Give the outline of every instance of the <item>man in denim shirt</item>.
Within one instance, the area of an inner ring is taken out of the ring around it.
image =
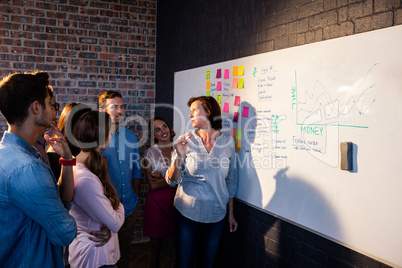
[[[74,161],[67,143],[59,131],[51,124],[53,119],[51,103],[51,98],[48,91],[48,75],[45,71],[36,73],[13,74],[3,79],[0,83],[0,111],[8,122],[8,130],[4,135],[0,144],[0,242],[0,264],[4,267],[64,267],[62,256],[62,246],[68,246],[75,237],[77,232],[75,220],[69,214],[66,208],[70,206],[73,199],[74,189],[74,180],[60,182],[60,194],[57,182],[50,168],[41,161],[37,151],[32,147],[40,133],[49,127],[49,134],[53,136],[45,135],[46,140],[62,158],[64,172],[72,172],[72,165]],[[64,203],[60,199],[61,194]]]
[[[98,109],[109,114],[112,122],[112,127],[111,140],[108,147],[102,154],[107,160],[109,165],[108,170],[111,180],[119,196],[120,200],[124,207],[125,213],[125,221],[118,233],[121,257],[117,264],[118,268],[129,267],[129,257],[130,253],[131,239],[136,222],[138,209],[137,206],[139,198],[141,171],[139,160],[139,151],[137,138],[133,132],[119,125],[123,121],[124,106],[122,97],[120,93],[116,91],[108,90],[100,94],[98,98]]]

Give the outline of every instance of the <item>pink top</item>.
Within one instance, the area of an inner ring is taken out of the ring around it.
[[[74,190],[74,202],[69,212],[76,220],[78,232],[77,235],[69,247],[69,262],[72,268],[77,267],[98,267],[104,265],[113,265],[119,260],[120,256],[118,237],[118,231],[124,223],[124,209],[121,202],[117,210],[113,210],[110,200],[104,194],[104,189],[98,177],[94,174],[82,163],[77,163],[73,169],[75,189]],[[108,243],[100,247],[95,247],[97,243],[89,240],[90,235],[88,231],[101,229],[102,224],[106,224],[112,236]]]

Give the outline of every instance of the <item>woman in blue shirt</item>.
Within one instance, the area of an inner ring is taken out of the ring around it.
[[[166,174],[166,180],[170,186],[178,185],[174,203],[176,209],[175,216],[176,267],[190,267],[196,256],[197,248],[202,267],[212,267],[215,259],[224,226],[224,219],[228,209],[229,228],[230,232],[236,231],[238,225],[233,214],[233,201],[237,188],[237,177],[235,161],[235,151],[234,140],[227,134],[221,132],[222,124],[220,106],[213,97],[200,96],[192,98],[187,102],[191,109],[190,116],[194,130],[179,138],[175,145],[175,149],[172,159],[172,164]]]

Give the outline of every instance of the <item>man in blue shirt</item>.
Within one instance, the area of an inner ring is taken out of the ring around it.
[[[131,239],[136,222],[137,216],[137,206],[139,198],[141,173],[139,154],[138,142],[134,133],[120,125],[123,119],[124,107],[122,96],[119,92],[109,90],[100,94],[98,98],[98,109],[109,114],[112,122],[111,139],[108,147],[102,154],[107,160],[109,165],[108,170],[111,180],[125,209],[125,221],[122,227],[118,233],[121,257],[117,264],[118,268],[129,267],[129,257],[130,253]]]
[[[65,172],[72,172],[72,155],[67,143],[59,131],[51,124],[53,119],[51,100],[48,90],[48,75],[46,72],[13,74],[3,79],[0,83],[0,111],[8,122],[8,129],[0,143],[0,242],[0,262],[3,267],[64,267],[62,255],[62,246],[68,246],[75,237],[77,232],[75,220],[68,212],[66,208],[70,206],[74,196],[74,180],[60,182],[60,193],[64,202],[60,199],[58,184],[50,168],[40,160],[38,152],[32,147],[37,139],[39,133],[43,133],[45,129],[49,128],[49,134],[53,136],[45,135],[46,140],[62,158],[62,161],[66,161]]]

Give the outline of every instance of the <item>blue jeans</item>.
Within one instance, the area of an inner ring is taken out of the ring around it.
[[[184,268],[193,267],[198,253],[198,262],[202,265],[199,267],[213,267],[215,258],[217,253],[224,226],[224,219],[215,223],[202,223],[191,220],[185,217],[176,209],[175,212],[175,237],[176,257],[175,268]]]

